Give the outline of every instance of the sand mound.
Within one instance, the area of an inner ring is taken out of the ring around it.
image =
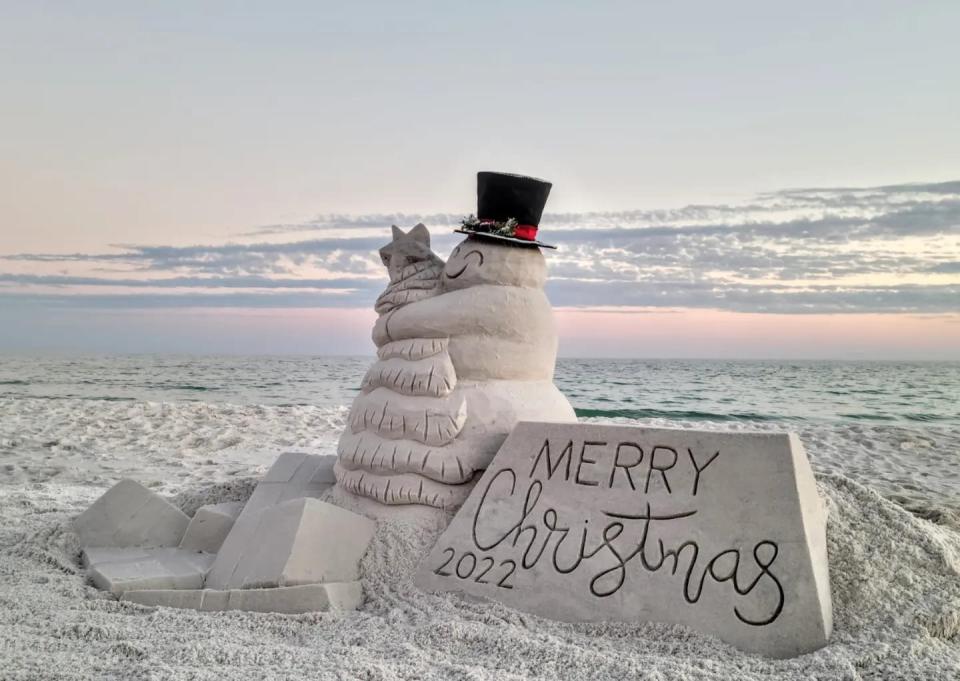
[[[65,523],[92,500],[90,488],[45,486],[0,488],[0,623],[1,679],[139,678],[204,679],[246,678],[479,679],[571,678],[716,679],[960,679],[960,532],[917,517],[848,478],[830,475],[818,478],[830,511],[828,535],[835,616],[834,640],[824,650],[792,660],[779,661],[746,655],[718,641],[679,627],[654,624],[571,625],[544,620],[494,605],[420,593],[411,586],[411,573],[442,527],[443,515],[420,515],[417,524],[401,519],[382,524],[363,564],[367,594],[364,609],[356,613],[285,616],[242,613],[200,613],[123,604],[85,584],[78,562],[79,546]],[[200,504],[248,495],[250,483],[238,481],[179,495],[177,503],[191,510]]]

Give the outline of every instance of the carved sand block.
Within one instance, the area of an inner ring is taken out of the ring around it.
[[[245,504],[241,502],[226,502],[218,504],[207,505],[198,509],[190,522],[180,543],[180,547],[187,550],[217,553]]]
[[[359,579],[359,563],[375,530],[375,523],[364,517],[331,504],[310,498],[298,498],[261,510],[254,533],[250,534],[225,585],[229,589],[244,589],[295,586],[312,583],[353,581]]]
[[[84,549],[83,559],[88,568],[88,576],[98,588],[118,594],[131,590],[148,589],[197,589],[203,585],[205,575],[214,559],[213,555],[175,548],[132,548]]]
[[[208,589],[152,590],[127,591],[121,596],[121,600],[148,606],[158,606],[206,611],[242,610],[256,612],[294,614],[323,611],[339,611],[356,609],[362,601],[362,589],[359,581],[330,583],[263,589],[242,589],[222,591]]]
[[[230,502],[201,507],[191,519],[163,499],[133,481],[125,480],[110,490],[74,522],[86,546],[82,549],[82,561],[93,584],[134,603],[206,610],[239,610],[286,613],[354,609],[363,601],[358,565],[375,530],[374,521],[315,498],[335,484],[333,465],[337,458],[287,452],[279,457],[246,503]]]
[[[336,457],[308,455],[301,453],[283,453],[275,462],[251,495],[219,550],[204,585],[213,589],[231,589],[231,578],[244,554],[256,535],[263,510],[289,500],[304,497],[317,497],[334,484],[333,465]]]
[[[108,490],[73,522],[73,529],[78,535],[82,546],[89,547],[124,547],[131,546],[174,547],[179,544],[189,523],[189,518],[179,509],[155,493],[132,480],[124,479]]]
[[[457,591],[494,600],[541,616],[567,621],[648,620],[687,625],[745,650],[775,657],[791,657],[825,646],[833,627],[825,536],[826,513],[800,440],[793,434],[724,433],[583,424],[522,423],[514,430],[417,573],[416,584],[430,591]]]

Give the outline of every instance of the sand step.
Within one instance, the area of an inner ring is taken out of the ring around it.
[[[240,610],[267,613],[296,614],[321,611],[357,609],[362,601],[362,589],[359,581],[336,583],[316,584],[264,589],[241,589],[220,591],[207,589],[171,590],[150,590],[128,591],[122,595],[121,600],[148,606],[158,606],[206,611]]]
[[[131,590],[158,589],[196,589],[202,587],[205,576],[214,559],[214,555],[175,548],[144,548],[88,547],[83,550],[82,559],[88,567],[88,576],[97,587],[118,595]]]

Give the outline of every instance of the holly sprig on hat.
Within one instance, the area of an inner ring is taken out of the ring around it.
[[[515,237],[515,231],[519,224],[516,219],[512,218],[505,221],[482,220],[471,214],[462,220],[462,229],[474,232],[491,234],[500,236]]]

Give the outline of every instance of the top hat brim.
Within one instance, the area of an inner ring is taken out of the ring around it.
[[[454,229],[455,232],[478,237],[494,240],[503,241],[522,246],[533,246],[553,249],[557,246],[548,244],[535,240],[527,240],[514,237],[485,232],[475,231],[464,229]]]

